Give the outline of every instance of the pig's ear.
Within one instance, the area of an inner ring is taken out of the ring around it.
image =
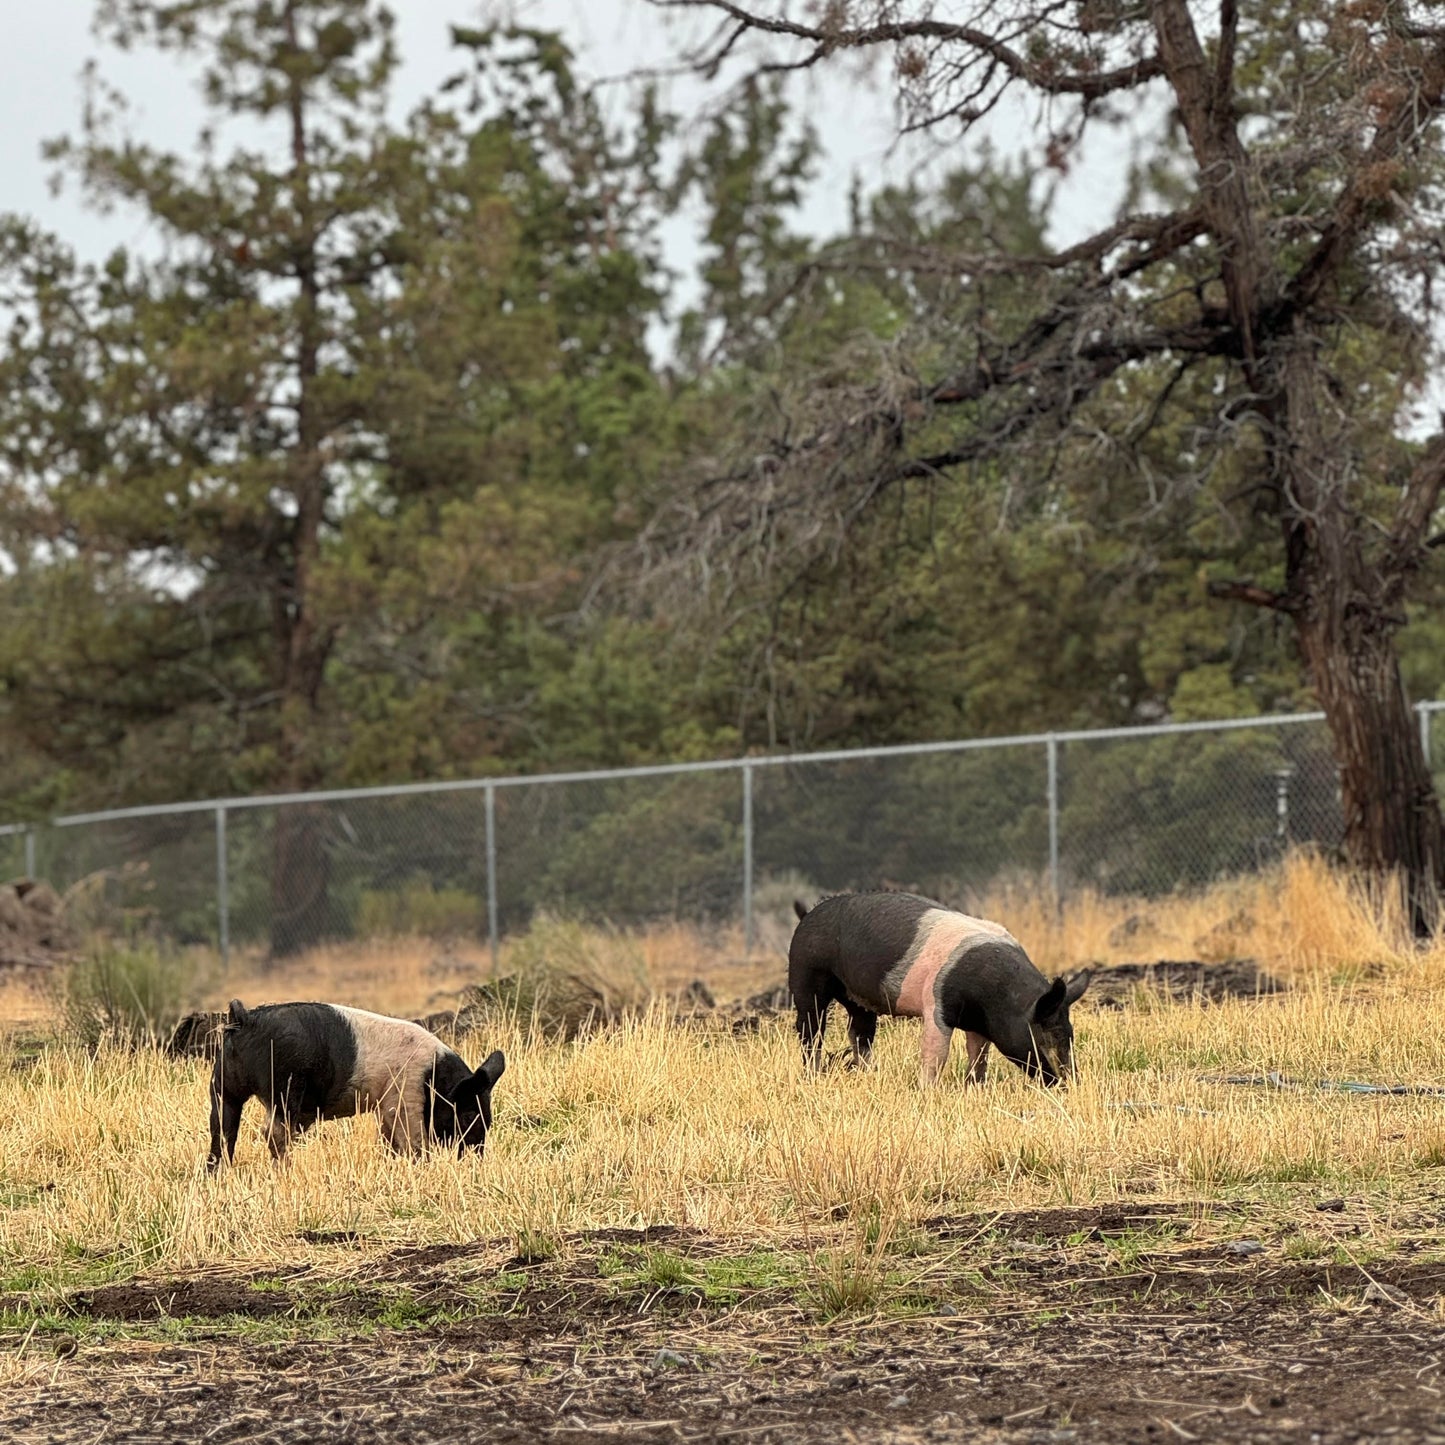
[[[1071,1006],[1083,995],[1091,980],[1091,972],[1086,969],[1075,975],[1067,984],[1065,999],[1066,1004]]]
[[[478,1069],[455,1087],[451,1101],[456,1105],[468,1104],[479,1100],[489,1093],[506,1068],[502,1051],[494,1051]]]
[[[1059,977],[1055,979],[1049,989],[1038,1001],[1034,1008],[1033,1017],[1035,1023],[1045,1023],[1054,1018],[1067,1003],[1067,986],[1063,978]]]

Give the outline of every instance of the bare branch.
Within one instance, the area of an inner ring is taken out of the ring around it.
[[[730,0],[649,0],[650,4],[663,9],[703,9],[723,12],[748,30],[803,41],[815,48],[806,60],[770,68],[796,69],[810,67],[841,49],[861,49],[915,40],[962,43],[997,63],[1013,77],[1048,95],[1077,95],[1088,102],[1121,90],[1133,89],[1164,74],[1157,55],[1108,71],[1058,71],[1050,62],[1031,60],[987,31],[931,19],[886,22],[871,26],[833,29],[760,14]]]
[[[1208,582],[1207,593],[1211,598],[1238,601],[1265,609],[1287,612],[1295,611],[1295,604],[1284,594],[1247,582],[1236,580]]]
[[[1232,98],[1235,56],[1237,48],[1239,15],[1237,0],[1221,0],[1220,11],[1220,37],[1215,69],[1213,102],[1216,107],[1230,105]]]
[[[1240,333],[1247,373],[1252,370],[1256,351],[1256,319],[1261,278],[1267,269],[1248,183],[1252,167],[1239,136],[1231,99],[1217,91],[1218,74],[1211,74],[1186,0],[1160,0],[1152,9],[1159,49],[1196,162],[1202,206],[1222,253],[1222,271],[1232,319]]]
[[[1028,274],[1033,271],[1059,271],[1085,262],[1097,268],[1117,246],[1132,241],[1168,242],[1164,249],[1171,252],[1205,230],[1202,215],[1196,208],[1167,214],[1140,214],[1127,217],[1064,250],[1016,255],[997,250],[982,252],[958,252],[914,243],[889,241],[888,259],[877,262],[856,256],[846,249],[805,263],[803,272],[851,272],[886,271],[973,277]],[[1113,280],[1137,270],[1138,255],[1130,255],[1111,275]],[[1151,249],[1144,264],[1159,258]]]
[[[1425,550],[1436,545],[1438,538],[1425,539],[1425,534],[1437,511],[1445,483],[1445,433],[1436,436],[1420,458],[1404,486],[1389,535],[1384,563],[1388,592],[1393,599],[1401,596],[1408,577],[1419,565]]]
[[[1419,63],[1419,83],[1400,83],[1399,98],[1388,115],[1378,125],[1369,149],[1356,163],[1313,252],[1295,274],[1287,294],[1285,311],[1294,312],[1311,306],[1352,251],[1363,230],[1372,222],[1375,209],[1388,199],[1395,172],[1405,158],[1418,152],[1425,141],[1429,122],[1439,114],[1445,101],[1445,39],[1440,39]]]

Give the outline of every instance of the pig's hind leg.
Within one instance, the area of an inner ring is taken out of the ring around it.
[[[283,1161],[292,1140],[314,1124],[319,1116],[318,1111],[301,1100],[285,1095],[272,1109],[268,1121],[267,1135],[269,1148],[274,1160]]]
[[[797,1028],[802,1048],[805,1067],[815,1071],[821,1067],[823,1042],[834,991],[832,978],[814,976],[792,986],[797,1014]]]
[[[208,1171],[219,1167],[223,1156],[228,1163],[234,1160],[242,1110],[250,1093],[235,1076],[234,1069],[223,1044],[215,1062],[209,1088],[210,1116],[210,1145],[207,1163]]]
[[[872,1010],[845,998],[844,1004],[849,1016],[849,1035],[854,1065],[859,1066],[866,1065],[870,1059],[878,1024],[878,1014]]]

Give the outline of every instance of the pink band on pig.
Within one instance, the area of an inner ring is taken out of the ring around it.
[[[892,1012],[896,1015],[934,1019],[938,978],[952,956],[965,944],[995,939],[1016,942],[1006,928],[997,923],[942,909],[931,909],[920,918],[913,943],[905,957],[890,972],[884,983],[884,995],[893,997]]]

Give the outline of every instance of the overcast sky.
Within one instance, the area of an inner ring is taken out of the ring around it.
[[[193,76],[168,58],[147,52],[123,54],[98,44],[90,31],[94,0],[11,0],[0,68],[0,209],[33,216],[91,258],[98,257],[118,242],[145,247],[146,223],[134,214],[97,215],[83,206],[73,191],[54,197],[40,152],[44,140],[77,131],[81,100],[81,70],[88,58],[99,59],[104,76],[130,97],[137,131],[181,149],[198,128],[202,112]],[[449,44],[448,25],[517,16],[526,23],[560,30],[567,36],[585,73],[597,77],[623,76],[642,66],[662,66],[675,59],[688,31],[639,0],[527,0],[511,5],[490,0],[393,0],[402,64],[395,101],[404,112],[458,66]],[[856,172],[868,187],[899,174],[910,158],[891,149],[896,131],[886,70],[870,85],[851,74],[799,79],[797,92],[828,145],[829,159],[800,220],[813,233],[826,233],[843,224],[850,181]],[[1065,241],[1109,217],[1121,188],[1124,144],[1110,144],[1107,153],[1079,169],[1061,196],[1054,239]],[[1006,153],[1018,149],[1018,129],[1028,118],[1016,113],[1001,117],[993,129],[994,143]],[[669,100],[685,112],[693,111],[703,95],[694,81],[669,82]],[[680,225],[667,240],[672,264],[687,268],[695,252],[686,228]]]

